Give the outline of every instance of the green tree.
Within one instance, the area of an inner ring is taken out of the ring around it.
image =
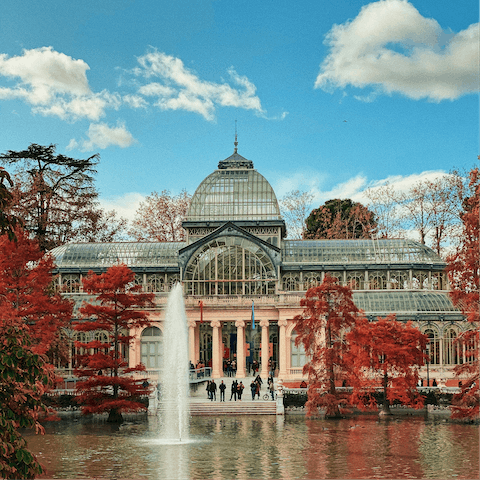
[[[360,203],[347,199],[342,200],[338,199],[328,200],[324,205],[312,211],[306,220],[306,229],[304,233],[304,239],[368,239],[376,234],[377,224],[374,214]]]
[[[4,168],[0,167],[0,234],[7,233],[9,240],[14,240],[15,236],[14,229],[18,222],[17,218],[7,212],[10,210],[13,199],[12,193],[9,191],[8,186],[13,187],[13,182],[9,174]]]
[[[70,240],[77,224],[82,222],[92,209],[95,200],[98,196],[93,184],[93,176],[96,172],[95,168],[100,157],[96,154],[86,159],[76,159],[56,153],[56,145],[43,146],[36,144],[31,144],[25,151],[8,151],[0,156],[0,162],[14,167],[15,179],[15,186],[12,192],[13,199],[12,210],[15,215],[22,219],[25,228],[37,238],[42,252],[50,249],[62,243]]]
[[[13,479],[30,479],[43,472],[42,468],[35,456],[28,448],[26,441],[18,430],[22,428],[35,429],[37,433],[44,433],[44,429],[38,420],[39,413],[47,410],[41,400],[42,394],[53,385],[53,372],[45,368],[45,357],[32,352],[32,344],[27,333],[18,318],[16,310],[3,307],[0,311],[0,474],[2,478]]]

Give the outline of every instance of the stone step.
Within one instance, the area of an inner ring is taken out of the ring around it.
[[[276,402],[260,401],[243,401],[231,402],[227,401],[225,402],[214,402],[190,403],[190,414],[192,415],[276,415]]]
[[[276,415],[276,402],[270,401],[260,401],[214,402],[210,402],[193,402],[189,404],[190,415],[194,416],[207,415]],[[161,406],[157,409],[160,414],[161,410]]]

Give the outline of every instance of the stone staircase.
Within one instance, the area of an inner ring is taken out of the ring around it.
[[[276,401],[264,401],[260,400],[252,401],[231,401],[227,400],[224,402],[198,402],[190,403],[190,413],[192,416],[209,415],[276,415]]]

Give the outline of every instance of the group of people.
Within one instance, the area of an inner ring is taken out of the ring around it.
[[[207,381],[206,392],[207,390],[208,399],[212,401],[216,400],[217,385],[213,379]],[[220,401],[225,401],[225,394],[226,386],[222,379],[220,385],[219,383],[218,388],[220,395]]]
[[[229,377],[235,376],[237,368],[236,360],[224,359],[223,364],[223,370],[228,378]]]
[[[220,395],[220,402],[225,401],[225,392],[227,388],[223,380],[222,380],[218,387],[214,379],[207,381],[206,390],[208,399],[211,401],[217,401],[216,394],[218,388]],[[231,392],[230,401],[242,400],[242,396],[245,386],[242,381],[233,380],[231,387]],[[260,399],[261,386],[263,382],[259,374],[250,384],[252,399],[254,401],[256,396]],[[274,383],[273,378],[271,375],[268,379],[267,391],[271,394],[271,399],[274,400]]]

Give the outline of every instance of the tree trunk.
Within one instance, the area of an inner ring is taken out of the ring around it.
[[[385,416],[392,415],[390,408],[389,400],[388,400],[387,396],[388,376],[386,372],[384,373],[383,382],[383,402],[382,407],[379,413],[380,416]]]
[[[116,409],[111,409],[107,420],[108,423],[123,423],[123,417],[121,413]]]

